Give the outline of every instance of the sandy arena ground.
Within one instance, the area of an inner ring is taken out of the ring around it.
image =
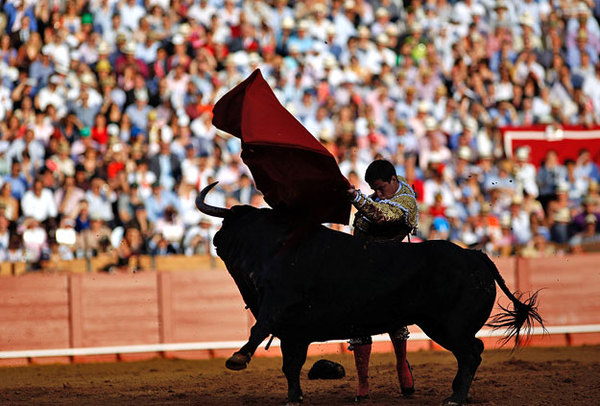
[[[225,369],[223,359],[204,361],[165,360],[125,363],[61,365],[0,368],[0,405],[218,405],[222,406],[243,405],[283,405],[286,397],[286,383],[281,369],[281,358],[254,358],[246,371],[235,372]],[[587,405],[600,405],[600,346],[567,348],[527,348],[513,354],[508,351],[486,351],[473,386],[473,405]],[[408,357],[413,366],[417,391],[411,399],[403,398],[399,395],[392,354],[374,354],[371,363],[371,399],[367,405],[439,405],[450,392],[451,381],[456,371],[454,358],[448,352],[411,352]],[[307,377],[308,368],[320,357],[310,357],[303,369],[302,382],[305,398],[304,405],[350,405],[357,384],[351,354],[326,356],[344,365],[347,375],[344,379],[333,381],[310,381]]]

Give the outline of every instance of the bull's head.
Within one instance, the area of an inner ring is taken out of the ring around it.
[[[223,218],[223,225],[213,239],[219,256],[225,263],[229,272],[236,283],[246,303],[256,316],[260,300],[261,285],[263,286],[265,276],[272,259],[280,249],[282,243],[287,235],[285,229],[272,209],[259,209],[251,206],[243,205],[234,206],[230,209],[211,206],[204,202],[206,196],[217,183],[216,182],[202,189],[195,201],[196,205],[199,211],[210,216]]]

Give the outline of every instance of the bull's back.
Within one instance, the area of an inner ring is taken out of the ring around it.
[[[463,249],[446,241],[434,241],[417,244],[390,242],[368,242],[349,236],[331,238],[327,233],[317,238],[317,244],[302,252],[294,266],[305,269],[311,280],[303,281],[307,301],[306,315],[318,324],[338,323],[344,325],[360,323],[375,332],[386,332],[389,328],[390,320],[408,324],[419,323],[424,315],[438,315],[443,318],[447,312],[468,311],[475,302],[483,303],[485,315],[474,315],[476,319],[487,318],[495,297],[494,280],[479,252]]]

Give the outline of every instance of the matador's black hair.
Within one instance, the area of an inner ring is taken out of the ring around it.
[[[392,178],[396,176],[396,171],[394,165],[390,162],[386,160],[380,159],[372,162],[368,167],[365,174],[365,181],[370,184],[378,179],[388,183]]]

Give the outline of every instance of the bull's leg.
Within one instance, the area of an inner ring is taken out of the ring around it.
[[[452,384],[453,395],[446,399],[444,404],[448,406],[453,406],[462,405],[466,402],[471,384],[477,369],[481,362],[481,354],[483,350],[483,345],[482,341],[473,337],[463,342],[458,348],[451,350],[457,359],[458,365],[458,370]]]
[[[452,384],[453,394],[444,400],[444,406],[458,406],[466,403],[470,387],[475,374],[478,367],[481,362],[481,354],[483,351],[483,342],[471,335],[457,333],[458,329],[458,323],[452,322],[446,319],[446,323],[441,323],[433,324],[423,323],[419,325],[430,338],[445,348],[453,353],[457,360],[458,366],[458,370]]]
[[[245,369],[250,361],[252,356],[258,347],[270,333],[270,329],[268,328],[267,323],[261,321],[260,316],[255,325],[252,327],[250,336],[248,342],[238,351],[233,354],[226,362],[226,368],[233,370],[240,370]]]
[[[308,343],[302,342],[287,338],[281,338],[281,348],[283,359],[283,363],[282,370],[286,377],[288,384],[288,405],[298,405],[303,400],[303,396],[300,384],[300,375],[301,369],[306,360],[307,355]]]

